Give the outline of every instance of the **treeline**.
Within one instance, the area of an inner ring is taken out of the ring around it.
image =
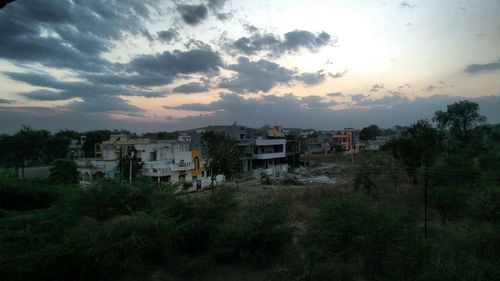
[[[50,165],[55,159],[68,158],[69,148],[71,140],[80,140],[82,136],[85,140],[81,148],[84,156],[90,158],[95,157],[95,144],[109,140],[111,134],[126,134],[132,137],[141,137],[136,134],[125,130],[99,130],[83,132],[83,133],[72,130],[61,130],[55,133],[52,133],[46,130],[36,130],[24,125],[19,131],[12,135],[0,135],[0,167],[7,167],[22,168],[26,166],[31,166]],[[148,133],[142,136],[155,139],[167,139],[176,138],[179,134],[176,132],[158,132],[154,133]]]

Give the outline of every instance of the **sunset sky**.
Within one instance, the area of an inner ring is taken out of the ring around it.
[[[123,128],[138,132],[185,129],[209,125],[237,123],[253,127],[269,124],[329,130],[377,124],[382,127],[408,124],[422,118],[432,118],[434,110],[445,109],[447,104],[466,98],[477,102],[489,122],[500,122],[500,1],[431,0],[395,1],[386,0],[304,1],[210,0],[206,1],[114,0],[18,0],[0,9],[0,133],[13,133],[24,124],[39,129],[57,130],[67,128],[79,130]]]

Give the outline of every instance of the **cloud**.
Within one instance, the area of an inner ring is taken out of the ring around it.
[[[276,85],[282,84],[286,84],[294,79],[294,75],[296,72],[283,67],[273,62],[267,60],[261,59],[257,61],[251,61],[245,57],[239,57],[237,64],[228,65],[227,68],[237,73],[230,78],[223,78],[218,86],[238,93],[257,92],[261,91],[263,92],[267,92]]]
[[[379,90],[384,88],[384,85],[382,84],[376,84],[372,85],[372,86],[370,90],[370,92],[378,92]]]
[[[261,52],[265,52],[274,57],[278,57],[286,53],[295,53],[302,49],[306,49],[312,52],[317,52],[322,47],[337,42],[337,37],[333,38],[326,32],[317,33],[301,30],[296,30],[285,33],[282,38],[278,35],[271,33],[265,33],[263,34],[255,31],[254,26],[252,26],[252,35],[249,37],[241,37],[231,44],[231,48],[236,50],[246,55],[254,55]]]
[[[228,0],[208,0],[207,5],[210,10],[216,12],[214,11],[218,11],[222,9],[227,1]]]
[[[407,97],[402,95],[398,92],[394,92],[389,95],[384,96],[379,98],[372,99],[365,96],[363,99],[358,100],[355,104],[357,106],[365,106],[388,107],[392,107],[397,104],[410,102],[410,99]]]
[[[356,94],[351,96],[351,100],[357,103],[362,101],[367,98],[369,97],[364,94]]]
[[[186,24],[194,26],[199,24],[204,20],[206,19],[208,15],[208,11],[207,6],[206,6],[202,4],[198,5],[178,5],[177,8],[178,12],[180,13],[183,20]]]
[[[172,42],[173,41],[177,41],[180,35],[179,34],[175,29],[172,28],[168,30],[159,31],[157,34],[158,38],[162,41],[168,43]]]
[[[0,98],[0,104],[11,104],[15,102],[16,101],[6,99]]]
[[[306,85],[311,86],[316,85],[321,83],[326,80],[325,79],[326,75],[324,74],[323,70],[319,70],[319,71],[311,73],[303,73],[297,76],[296,75],[296,80],[304,82]]]
[[[144,110],[136,106],[129,104],[128,101],[116,96],[91,96],[82,98],[82,101],[74,102],[64,107],[65,108],[74,111],[82,112],[87,113],[132,113],[143,112]]]
[[[346,73],[347,75],[348,70],[344,70],[343,72],[332,73],[328,73],[328,75],[332,78],[336,79],[337,78],[342,78]]]
[[[446,109],[447,105],[463,99],[467,99],[478,103],[480,107],[480,113],[488,118],[488,123],[500,123],[500,95],[472,98],[437,95],[399,102],[393,105],[389,111],[386,107],[376,106],[371,106],[338,110],[330,108],[327,101],[319,100],[321,107],[303,106],[307,101],[313,106],[316,98],[306,99],[290,94],[282,96],[268,95],[257,98],[246,99],[238,95],[232,94],[222,94],[218,100],[208,104],[196,104],[165,107],[170,110],[175,109],[198,110],[204,112],[197,116],[167,120],[165,116],[153,121],[146,118],[119,120],[110,118],[108,115],[98,112],[85,113],[61,107],[53,108],[0,106],[0,130],[7,133],[13,133],[21,128],[22,124],[28,124],[35,129],[47,129],[53,131],[66,128],[72,128],[80,131],[95,129],[107,129],[122,128],[139,132],[166,130],[182,130],[216,124],[227,124],[236,120],[240,124],[253,127],[260,127],[265,124],[281,124],[287,127],[294,127],[311,128],[323,130],[334,130],[346,127],[362,128],[372,124],[387,128],[396,125],[408,125],[420,119],[429,119],[433,117],[435,111]],[[128,114],[141,114],[141,112],[131,112]]]
[[[464,71],[469,74],[475,75],[476,74],[487,73],[496,71],[500,70],[500,59],[499,61],[490,63],[482,64],[472,64],[466,67]]]
[[[300,101],[305,105],[307,109],[321,109],[328,108],[331,106],[337,105],[338,103],[334,101],[328,101],[324,99],[324,97],[317,95],[309,95],[311,96],[306,96],[301,98]]]
[[[158,54],[146,55],[142,55],[135,58],[128,64],[124,66],[130,71],[143,75],[153,75],[157,74],[169,76],[175,76],[179,74],[190,74],[200,72],[205,72],[218,71],[220,66],[222,65],[222,60],[218,53],[215,52],[208,48],[203,49],[196,49],[185,51],[176,50],[171,52],[167,51]]]
[[[327,93],[327,96],[332,97],[344,97],[344,95],[340,92],[333,92],[331,93]]]
[[[430,92],[431,92],[438,88],[439,87],[437,87],[433,85],[431,85],[427,86],[424,90]]]
[[[99,56],[105,52],[109,51],[115,41],[123,39],[127,35],[146,35],[144,24],[150,17],[151,11],[156,9],[157,3],[152,0],[140,1],[124,0],[119,4],[110,1],[60,0],[45,0],[42,6],[37,0],[24,0],[15,2],[0,11],[0,57],[9,60],[25,64],[39,63],[45,66],[59,68],[66,68],[92,72],[101,71],[109,66],[109,62]]]
[[[184,84],[176,87],[172,89],[172,92],[175,93],[182,93],[186,94],[195,93],[206,92],[210,90],[205,84],[201,83],[192,82],[190,83]]]
[[[53,108],[39,107],[0,107],[0,118],[3,122],[0,123],[0,130],[7,133],[12,134],[21,129],[23,125],[28,124],[31,128],[38,129],[45,129],[54,132],[63,129],[70,128],[81,132],[89,130],[125,128],[129,130],[141,132],[148,131],[154,131],[165,130],[166,123],[145,122],[144,118],[138,119],[125,119],[127,120],[114,119],[105,113],[95,112],[83,112],[70,110],[60,107]]]
[[[75,98],[80,98],[96,96],[99,97],[123,95],[121,96],[133,96],[156,97],[164,95],[157,92],[134,90],[112,85],[107,85],[91,83],[87,81],[62,81],[52,76],[45,74],[29,72],[30,73],[2,72],[2,74],[11,79],[29,84],[33,86],[45,88],[50,88],[50,90],[44,89],[21,93],[19,94],[31,100],[49,101],[64,100]]]
[[[411,85],[409,83],[405,83],[405,84],[398,86],[398,90],[400,91],[405,88],[411,88]]]
[[[179,128],[191,128],[214,124],[227,124],[228,120],[236,120],[239,124],[256,127],[271,123],[284,125],[286,127],[296,127],[332,130],[347,127],[361,128],[371,124],[376,124],[382,127],[392,127],[396,125],[408,125],[420,119],[429,119],[433,117],[435,111],[445,109],[447,105],[462,99],[468,99],[479,103],[481,114],[486,115],[489,121],[493,123],[500,122],[500,113],[497,109],[500,105],[500,96],[487,96],[476,98],[469,98],[437,95],[429,97],[420,97],[413,100],[393,94],[377,99],[369,99],[364,102],[372,104],[364,107],[335,110],[330,107],[335,103],[324,100],[319,96],[299,97],[292,94],[287,94],[283,96],[267,95],[256,98],[246,98],[233,94],[220,94],[219,100],[206,104],[199,103],[165,107],[166,109],[189,110],[204,112],[199,115],[176,120],[175,126]],[[387,105],[391,105],[391,110],[387,110]]]
[[[413,5],[405,1],[401,2],[399,6],[401,7],[399,8],[413,8],[417,6],[415,5]]]

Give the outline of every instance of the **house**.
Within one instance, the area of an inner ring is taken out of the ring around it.
[[[283,138],[273,138],[265,139],[260,137],[251,141],[252,152],[252,156],[250,168],[253,177],[260,176],[262,172],[268,175],[279,176],[288,172],[288,167],[286,151],[286,144],[287,140]]]
[[[346,151],[350,153],[357,153],[358,132],[356,131],[352,128],[346,128],[342,131],[339,131],[335,132],[332,136],[332,148],[334,153],[339,152],[335,150],[338,147],[340,147],[342,151]]]
[[[185,134],[181,134],[176,140],[164,140],[132,139],[125,135],[112,135],[109,140],[96,145],[96,158],[91,158],[77,159],[78,169],[81,175],[82,180],[87,181],[103,177],[108,178],[112,178],[121,174],[119,162],[122,157],[133,154],[137,160],[143,164],[142,175],[153,178],[156,182],[183,183],[192,183],[195,188],[200,188],[205,187],[210,184],[209,180],[204,169],[204,165],[201,151],[190,149],[191,137]]]

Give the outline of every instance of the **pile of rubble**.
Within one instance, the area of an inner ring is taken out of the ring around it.
[[[343,181],[344,171],[340,167],[332,165],[327,165],[325,166],[316,164],[316,165],[305,168],[303,167],[295,169],[293,172],[289,172],[285,177],[273,179],[277,184],[286,185],[294,185],[317,184],[335,184]]]

